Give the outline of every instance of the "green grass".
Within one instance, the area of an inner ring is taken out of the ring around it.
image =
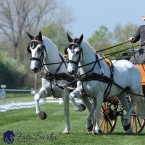
[[[129,135],[125,135],[124,132],[123,128],[120,121],[120,117],[118,117],[117,123],[113,133],[102,133],[98,135],[95,136],[87,134],[86,128],[85,126],[88,113],[87,111],[81,112],[75,112],[70,102],[70,115],[71,129],[71,133],[67,135],[62,134],[63,129],[64,131],[65,123],[63,113],[63,104],[53,103],[48,103],[46,104],[41,106],[41,111],[42,109],[45,113],[46,111],[47,116],[46,120],[40,120],[35,113],[35,108],[22,109],[10,111],[8,112],[0,113],[0,145],[6,145],[3,141],[3,134],[8,130],[12,130],[15,134],[16,135],[15,140],[13,144],[16,145],[144,145],[145,143],[145,129],[139,134],[140,133],[137,134],[133,133]],[[57,139],[53,141],[49,140],[42,140],[38,137],[36,142],[32,141],[25,140],[25,137],[28,135],[32,137],[38,136],[36,135],[41,132],[42,136],[48,136],[53,133],[56,138]],[[18,138],[18,135],[19,137],[21,132],[23,137],[22,139],[22,137]],[[26,98],[28,99],[32,97],[31,96]],[[18,140],[19,138],[21,141],[20,143]]]

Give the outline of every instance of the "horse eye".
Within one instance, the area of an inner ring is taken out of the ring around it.
[[[80,52],[81,51],[76,51],[76,54],[79,54]]]
[[[38,51],[41,51],[42,50],[40,46],[38,49]]]

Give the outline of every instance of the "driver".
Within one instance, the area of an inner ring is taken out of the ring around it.
[[[145,25],[141,25],[136,32],[134,36],[129,38],[128,40],[132,43],[135,43],[141,39],[141,47],[136,54],[131,57],[129,61],[130,61],[134,64],[141,64],[145,63],[145,45],[144,47],[145,43]],[[145,22],[145,16],[142,16],[142,18]]]

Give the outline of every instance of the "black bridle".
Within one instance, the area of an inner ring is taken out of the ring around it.
[[[40,67],[40,71],[42,67],[46,65],[52,65],[59,64],[59,65],[54,74],[52,74],[45,69],[45,66],[44,68],[43,72],[44,70],[47,74],[51,74],[49,75],[51,76],[49,80],[50,80],[51,84],[50,83],[51,87],[51,92],[55,98],[54,92],[52,86],[52,81],[54,81],[55,85],[60,88],[63,89],[64,89],[62,86],[58,85],[56,79],[56,75],[58,72],[63,63],[65,64],[65,67],[67,67],[66,63],[62,55],[59,53],[60,59],[61,57],[61,62],[51,63],[46,63],[48,64],[44,63],[46,64],[43,63],[44,57],[44,50],[47,56],[46,46],[45,48],[45,46],[41,41],[37,40],[32,40],[30,44],[27,49],[28,53],[31,53],[30,46],[32,42],[37,42],[35,43],[41,44],[41,51],[42,49],[40,57],[41,58],[31,57],[30,60],[35,60],[40,62],[39,69]]]
[[[61,62],[51,63],[44,64],[43,62],[44,58],[44,50],[47,56],[47,52],[44,44],[42,44],[44,43],[38,40],[31,40],[31,42],[28,46],[27,50],[29,54],[30,53],[31,53],[30,47],[31,43],[33,43],[34,42],[40,44],[41,44],[41,51],[42,49],[40,57],[41,58],[31,57],[30,60],[35,60],[40,62],[40,67],[39,65],[41,71],[41,68],[45,65],[49,65],[60,64],[60,65],[57,70],[56,73],[60,70],[59,69],[64,62],[65,66],[66,66],[66,65],[65,61],[60,53],[59,52],[59,56],[60,56],[62,61]]]
[[[81,58],[81,54],[83,58],[83,53],[82,48],[79,44],[72,42],[74,43],[69,43],[66,49],[70,49],[73,54],[74,52],[75,47],[79,47],[80,49],[79,55],[77,60],[76,61],[70,60],[68,59],[67,63],[74,63],[76,66],[76,70],[79,68],[81,68],[91,64],[93,64],[93,67],[87,72],[79,76],[87,75],[85,74],[87,74],[91,72],[91,70],[92,72],[97,62],[101,70],[101,66],[99,62],[100,61],[97,54],[96,55],[96,60],[87,64],[80,66],[79,65],[80,60]],[[103,76],[103,73],[102,74]]]

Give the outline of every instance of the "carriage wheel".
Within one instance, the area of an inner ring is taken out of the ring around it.
[[[111,103],[105,102],[104,102],[102,106],[101,117],[100,125],[99,125],[102,132],[107,132],[105,133],[113,132],[114,129],[116,124],[117,118],[117,116],[115,112],[117,111],[118,105],[115,105]]]
[[[141,117],[137,116],[135,113],[131,115],[131,125],[133,132],[139,133],[143,130],[145,123],[145,119]]]

